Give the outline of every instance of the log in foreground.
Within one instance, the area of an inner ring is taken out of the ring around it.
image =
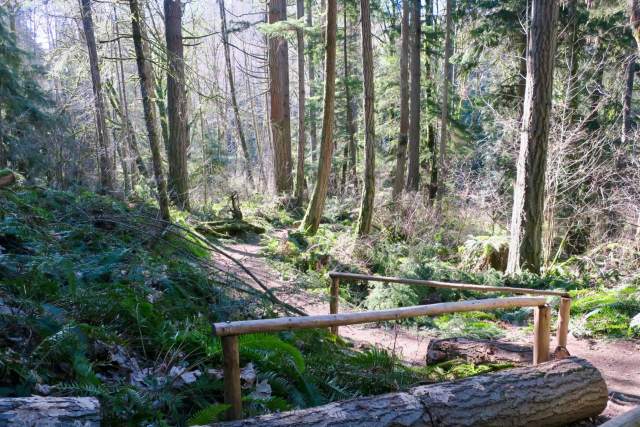
[[[66,426],[89,427],[100,427],[100,406],[98,400],[92,397],[46,397],[34,396],[23,398],[0,398],[0,426],[36,426],[59,427]]]
[[[347,400],[318,407],[217,424],[224,427],[256,426],[269,427],[292,426],[398,426],[417,427],[484,426],[560,426],[600,414],[607,405],[607,387],[599,371],[584,359],[571,357],[534,366],[506,370],[456,381],[417,387],[404,392]]]
[[[640,406],[627,412],[612,419],[601,425],[601,427],[636,427],[640,426]]]
[[[533,357],[533,351],[530,345],[517,344],[495,340],[490,340],[472,339],[460,337],[455,338],[437,339],[429,341],[426,358],[426,364],[433,364],[455,359],[462,359],[469,362],[476,363],[510,363],[518,365],[531,364]]]

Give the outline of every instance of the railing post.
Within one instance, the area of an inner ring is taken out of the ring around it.
[[[226,414],[227,420],[234,420],[242,418],[242,409],[241,392],[240,373],[239,360],[238,335],[221,336],[223,355],[224,389],[224,403],[231,405]]]
[[[534,315],[534,337],[533,360],[534,365],[550,360],[550,353],[549,349],[550,343],[550,309],[548,305],[543,305],[535,308]]]
[[[558,311],[557,339],[557,347],[561,348],[566,350],[570,315],[571,298],[560,298],[560,303]]]
[[[339,277],[331,277],[330,300],[330,314],[337,314],[339,309]],[[331,333],[338,336],[338,327],[333,325],[330,329]]]

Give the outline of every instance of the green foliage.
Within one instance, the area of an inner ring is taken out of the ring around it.
[[[504,336],[504,331],[493,322],[496,318],[493,314],[481,312],[470,312],[468,313],[456,313],[439,316],[434,319],[434,323],[443,337],[457,337],[461,336],[465,337],[481,339],[495,339]]]
[[[199,411],[187,421],[187,425],[190,426],[204,425],[220,421],[221,416],[223,415],[226,410],[230,408],[230,405],[226,404],[212,404],[203,409]]]

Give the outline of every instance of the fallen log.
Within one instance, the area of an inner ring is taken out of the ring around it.
[[[100,427],[100,405],[97,399],[92,397],[47,397],[33,396],[22,398],[0,398],[0,426],[14,427],[23,426],[36,426],[59,427],[66,426],[89,427]]]
[[[276,427],[295,425],[314,426],[348,426],[352,427],[369,426],[443,427],[464,426],[561,426],[600,414],[607,404],[607,387],[599,371],[584,359],[570,357],[533,366],[511,369],[451,382],[417,387],[404,392],[341,401],[318,407],[216,424],[225,427],[255,426]]]
[[[601,427],[640,427],[640,406],[639,406],[616,417],[612,419],[601,425]]]
[[[517,365],[531,364],[533,356],[533,351],[530,345],[524,345],[511,343],[502,341],[473,339],[457,337],[456,338],[436,339],[430,341],[427,349],[426,361],[427,365],[455,359],[462,359],[468,362],[475,363],[511,363]]]

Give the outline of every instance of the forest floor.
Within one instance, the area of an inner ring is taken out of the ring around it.
[[[571,354],[588,360],[599,369],[605,379],[609,389],[609,405],[598,421],[609,419],[640,405],[640,341],[634,340],[577,338],[570,334],[568,341],[568,348]],[[249,270],[281,300],[301,309],[312,315],[329,313],[328,297],[301,288],[295,280],[285,280],[261,253],[263,248],[260,237],[251,240],[226,243],[223,249]],[[418,328],[396,325],[391,328],[373,323],[340,327],[340,336],[350,342],[357,348],[365,348],[369,346],[379,346],[393,353],[405,363],[415,365],[424,364],[429,341],[436,336]],[[217,256],[214,261],[219,264],[220,268],[245,279],[247,283],[257,286],[253,280],[236,264],[225,258]],[[530,332],[510,325],[503,325],[506,329],[506,340],[525,343],[533,341]],[[286,239],[287,230],[275,230],[275,237]],[[355,308],[341,305],[340,311],[351,311]]]

